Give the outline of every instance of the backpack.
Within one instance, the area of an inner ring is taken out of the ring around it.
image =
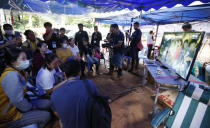
[[[92,93],[90,88],[91,88],[89,83],[88,80],[84,80],[85,86],[86,89],[90,97],[91,97],[88,104],[88,112],[87,110],[88,116],[88,124],[89,128],[111,128],[111,123],[112,117],[111,110],[109,106],[108,99],[110,98],[103,96],[97,96]]]

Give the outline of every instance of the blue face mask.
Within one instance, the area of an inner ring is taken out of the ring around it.
[[[5,30],[5,33],[9,35],[12,35],[13,34],[13,30]]]

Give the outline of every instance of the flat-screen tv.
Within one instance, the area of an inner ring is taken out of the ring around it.
[[[163,36],[160,48],[158,59],[162,64],[172,70],[185,80],[188,80],[189,77],[196,58],[202,42],[204,34],[204,32],[165,32]]]

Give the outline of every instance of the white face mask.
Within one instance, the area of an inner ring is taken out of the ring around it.
[[[30,65],[30,64],[29,60],[24,60],[26,61],[20,61],[20,64],[14,68],[17,68],[15,69],[22,70],[27,69]]]
[[[63,48],[67,48],[68,45],[65,43],[63,43]]]

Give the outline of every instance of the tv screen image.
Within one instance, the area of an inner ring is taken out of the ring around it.
[[[197,56],[197,54],[200,48],[204,34],[203,32],[186,32],[188,33],[182,32],[170,33],[166,32],[168,33],[164,33],[161,44],[160,48],[160,52],[158,58],[165,66],[173,70],[184,79],[186,80],[188,79],[190,74],[190,70],[192,69],[194,62]]]

